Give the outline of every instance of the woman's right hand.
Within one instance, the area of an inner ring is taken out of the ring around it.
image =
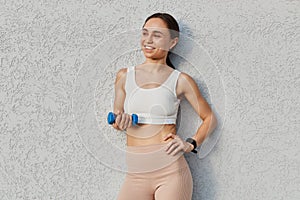
[[[130,114],[129,116],[129,114],[118,111],[114,114],[116,115],[115,122],[114,124],[113,122],[113,127],[118,130],[125,130],[129,127],[131,127],[132,123],[132,118]]]

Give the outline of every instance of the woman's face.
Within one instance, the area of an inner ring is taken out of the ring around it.
[[[169,49],[176,45],[178,38],[172,39],[171,40],[170,32],[167,26],[163,20],[159,18],[152,18],[147,21],[142,30],[141,41],[141,47],[145,57],[155,59],[161,59],[167,56]]]

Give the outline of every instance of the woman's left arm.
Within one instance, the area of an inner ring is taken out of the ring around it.
[[[201,125],[198,129],[194,136],[191,137],[196,141],[198,147],[210,133],[216,128],[217,124],[217,120],[212,110],[207,102],[203,97],[201,94],[199,89],[196,83],[191,76],[183,72],[182,71],[178,79],[177,86],[177,94],[183,95],[186,98],[198,115],[203,121]]]

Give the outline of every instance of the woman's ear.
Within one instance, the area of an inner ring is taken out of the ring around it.
[[[171,44],[170,49],[171,49],[176,46],[176,45],[178,42],[178,37],[174,37],[176,38],[171,39]]]

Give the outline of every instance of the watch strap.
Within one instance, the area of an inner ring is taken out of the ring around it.
[[[192,138],[187,138],[186,141],[187,142],[191,143],[194,147],[192,151],[190,152],[197,153],[197,150],[194,150],[197,148],[197,144],[195,140]]]

